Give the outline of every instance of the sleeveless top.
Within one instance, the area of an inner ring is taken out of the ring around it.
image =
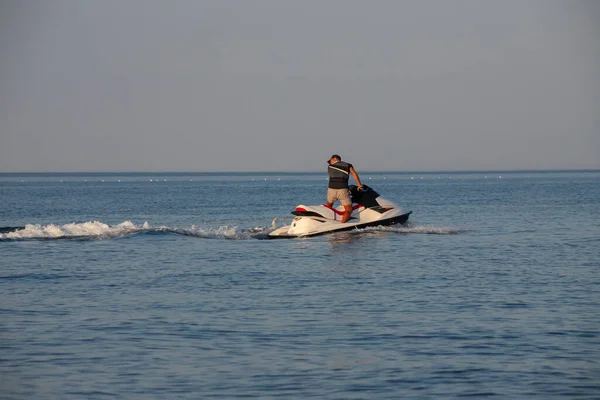
[[[353,167],[352,164],[341,161],[335,163],[328,166],[329,182],[328,187],[334,189],[343,189],[348,188],[349,175],[350,169]]]

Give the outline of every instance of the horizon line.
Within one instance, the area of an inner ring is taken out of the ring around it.
[[[134,171],[130,171],[122,170],[120,171],[20,171],[6,172],[0,171],[0,175],[6,175],[13,174],[17,175],[38,174],[92,174],[96,175],[101,174],[196,174],[206,175],[211,174],[225,175],[223,174],[315,174],[326,173],[326,171],[269,171],[265,170],[247,171]],[[376,174],[387,173],[423,173],[427,174],[434,173],[498,173],[498,172],[507,173],[538,172],[600,172],[600,168],[564,168],[562,169],[489,169],[441,170],[363,170],[358,174],[378,173]]]

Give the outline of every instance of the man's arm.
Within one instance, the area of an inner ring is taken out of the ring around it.
[[[364,187],[363,186],[360,181],[360,179],[357,173],[353,167],[350,167],[350,172],[352,175],[354,179],[357,184],[359,190],[360,190]]]

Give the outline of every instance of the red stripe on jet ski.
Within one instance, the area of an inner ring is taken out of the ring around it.
[[[340,211],[331,207],[326,204],[323,204],[323,206],[331,210],[338,215],[342,216],[344,215],[344,211]],[[359,204],[357,204],[353,206],[352,211],[353,211],[363,206]],[[296,210],[298,211],[298,207]]]
[[[344,213],[335,209],[331,207],[326,204],[323,204],[323,206],[329,209],[335,213],[335,214],[339,215],[343,215]]]

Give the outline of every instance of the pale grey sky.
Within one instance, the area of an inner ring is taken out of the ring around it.
[[[55,171],[321,171],[332,152],[340,154],[360,171],[535,169],[600,168],[600,1],[590,0],[455,0],[330,0],[173,0],[64,0],[42,1],[0,0],[0,172]]]

